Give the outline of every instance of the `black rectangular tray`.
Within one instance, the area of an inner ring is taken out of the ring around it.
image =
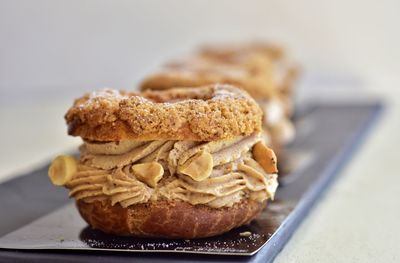
[[[112,236],[90,229],[80,217],[72,202],[68,200],[66,190],[52,186],[47,177],[47,166],[43,168],[0,185],[0,211],[2,211],[0,225],[0,260],[5,259],[12,261],[31,261],[50,262],[59,259],[75,261],[88,261],[99,262],[112,260],[118,262],[137,260],[144,262],[173,261],[222,261],[269,262],[273,260],[323,191],[342,167],[351,157],[357,146],[381,111],[382,105],[376,102],[330,105],[313,105],[308,107],[295,117],[297,132],[295,141],[287,148],[283,162],[283,169],[286,174],[281,180],[281,186],[277,193],[276,200],[270,204],[260,217],[249,225],[238,228],[218,237],[193,240],[176,240],[140,239]],[[243,232],[250,232],[245,237]]]

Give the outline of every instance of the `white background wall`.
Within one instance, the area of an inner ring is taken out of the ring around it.
[[[55,96],[79,94],[80,90],[89,90],[106,86],[121,88],[131,88],[145,74],[167,59],[183,53],[204,42],[258,39],[270,39],[285,44],[304,66],[306,72],[345,75],[349,72],[364,79],[377,75],[396,76],[400,65],[400,1],[368,1],[354,0],[320,1],[316,0],[294,1],[248,1],[216,0],[212,1],[176,0],[111,1],[99,0],[0,0],[0,91],[1,101],[25,94]]]

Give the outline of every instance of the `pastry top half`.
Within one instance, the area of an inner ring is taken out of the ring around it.
[[[70,135],[79,136],[86,140],[101,142],[128,140],[182,140],[205,141],[228,139],[240,136],[244,136],[261,131],[262,123],[262,112],[258,105],[247,93],[229,85],[216,84],[197,88],[179,88],[162,91],[145,91],[140,93],[109,90],[105,90],[88,94],[76,100],[65,116],[68,126]]]

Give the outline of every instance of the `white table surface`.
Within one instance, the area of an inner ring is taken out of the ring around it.
[[[275,262],[400,262],[400,168],[400,155],[397,151],[400,145],[400,91],[395,88],[396,81],[381,80],[370,85],[373,92],[386,99],[388,104],[383,117],[352,160],[341,173],[338,179],[323,195],[277,258]],[[20,102],[13,100],[0,104],[0,115],[2,146],[0,150],[0,182],[47,162],[55,155],[72,149],[80,143],[79,139],[66,136],[66,128],[62,116],[71,103],[72,96],[64,99],[33,99],[29,103],[26,98]]]

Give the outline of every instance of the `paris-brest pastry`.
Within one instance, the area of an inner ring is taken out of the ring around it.
[[[77,207],[83,218],[94,228],[112,234],[143,237],[181,238],[188,239],[215,236],[252,221],[274,196],[277,186],[277,163],[274,152],[264,144],[261,138],[262,124],[262,111],[256,102],[245,92],[232,86],[220,84],[194,88],[175,88],[159,91],[128,92],[107,89],[87,94],[76,100],[65,116],[69,134],[83,139],[78,158],[66,155],[57,156],[49,168],[49,176],[53,184],[68,188],[70,197],[75,198]]]

